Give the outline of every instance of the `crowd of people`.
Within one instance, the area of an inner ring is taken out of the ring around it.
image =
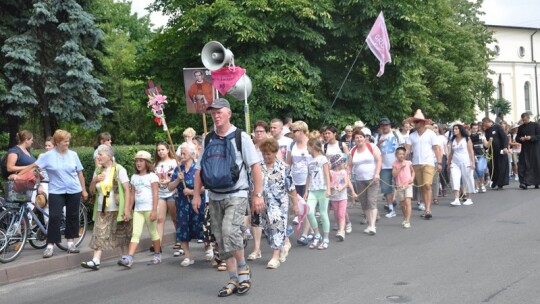
[[[122,254],[117,264],[131,269],[143,227],[146,225],[152,240],[153,256],[148,265],[161,264],[163,229],[168,213],[176,231],[175,256],[185,256],[179,265],[186,267],[195,264],[196,258],[190,247],[191,240],[204,243],[205,259],[220,270],[228,272],[228,282],[217,292],[220,297],[247,293],[252,285],[251,270],[246,261],[261,259],[261,242],[263,234],[273,252],[265,268],[275,269],[285,262],[292,246],[290,238],[296,228],[296,244],[315,250],[327,250],[336,242],[343,242],[352,231],[354,222],[365,224],[364,234],[376,236],[379,216],[378,200],[382,195],[386,219],[396,217],[398,204],[403,214],[402,228],[412,228],[412,203],[416,203],[423,219],[433,219],[432,205],[449,192],[453,195],[452,206],[473,206],[475,193],[487,192],[487,188],[502,190],[513,176],[523,189],[540,187],[540,126],[524,113],[519,124],[505,128],[488,118],[468,124],[457,121],[447,125],[439,124],[427,119],[420,110],[396,127],[388,118],[381,118],[377,126],[370,130],[361,120],[347,126],[340,133],[334,125],[310,130],[306,122],[276,119],[256,122],[251,136],[231,124],[232,111],[226,99],[220,98],[207,107],[214,124],[214,131],[201,138],[191,127],[183,133],[184,141],[176,152],[165,142],[157,142],[154,157],[148,151],[138,151],[133,160],[135,174],[129,178],[125,168],[115,162],[111,136],[107,132],[99,135],[95,155],[96,167],[88,189],[92,196],[94,228],[90,248],[95,251],[92,260],[80,263],[83,268],[99,270],[102,251],[121,247]],[[13,173],[9,178],[16,179],[29,170],[38,168],[46,172],[50,210],[48,244],[42,257],[47,258],[53,255],[52,245],[59,239],[58,224],[59,216],[65,206],[68,253],[78,253],[72,239],[77,236],[78,202],[88,196],[79,158],[69,147],[70,133],[58,129],[50,140],[50,150],[35,160],[30,153],[33,137],[29,131],[19,131],[19,144],[8,151],[7,170]],[[210,165],[216,156],[222,156],[220,162],[231,166],[231,172],[212,172]],[[356,220],[349,218],[347,208],[358,202],[363,212],[363,218]],[[217,185],[210,174],[231,174],[232,182],[226,185]],[[253,249],[245,257],[246,238],[253,238]],[[334,213],[334,227],[330,222],[330,208]]]

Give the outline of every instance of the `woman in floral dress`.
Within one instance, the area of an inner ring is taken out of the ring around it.
[[[258,145],[263,157],[261,164],[263,176],[263,195],[265,202],[265,209],[261,215],[261,225],[266,236],[269,244],[273,251],[272,259],[267,264],[267,269],[277,269],[280,265],[280,261],[285,261],[286,256],[280,254],[284,249],[286,241],[286,232],[289,202],[289,194],[292,198],[293,208],[294,213],[298,214],[298,209],[296,195],[296,191],[292,179],[289,166],[275,157],[279,147],[277,141],[272,138],[262,140]]]
[[[192,199],[194,183],[195,165],[194,157],[196,152],[194,144],[185,142],[180,146],[181,152],[181,166],[176,168],[167,189],[171,190],[177,188],[178,192],[178,197],[176,203],[176,238],[181,242],[181,246],[185,253],[185,257],[180,266],[186,267],[192,265],[194,261],[191,256],[189,242],[193,239],[198,240],[203,238],[203,226],[205,205],[202,203],[198,213],[195,213],[190,203]],[[201,191],[201,201],[205,201],[204,196],[204,191]],[[185,183],[185,188],[182,182],[182,179]]]

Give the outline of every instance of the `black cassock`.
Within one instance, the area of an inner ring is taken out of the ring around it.
[[[540,185],[540,125],[534,122],[530,122],[519,126],[516,139],[522,145],[518,164],[518,171],[520,182],[521,184],[530,185]],[[532,139],[523,141],[520,138],[524,136],[530,136]]]
[[[492,144],[488,148],[488,154],[493,158],[488,160],[488,166],[492,180],[492,188],[505,186],[509,184],[509,163],[507,154],[500,154],[503,149],[508,147],[508,139],[506,134],[501,126],[497,124],[494,124],[486,130],[485,135],[487,142],[492,138]]]

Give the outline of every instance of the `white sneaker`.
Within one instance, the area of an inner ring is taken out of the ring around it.
[[[486,187],[483,185],[480,186],[480,191],[481,193],[485,193],[486,191]]]
[[[346,234],[350,234],[352,231],[352,226],[351,222],[347,223],[346,222],[345,230]]]
[[[298,220],[298,216],[295,216],[292,222],[293,222],[294,225],[297,225],[299,221]]]
[[[470,199],[468,199],[462,204],[468,206],[473,204],[472,200]]]
[[[515,181],[519,181],[519,177],[517,174],[514,179]]]
[[[422,201],[420,204],[419,202],[418,209],[418,210],[423,211],[425,211],[425,205]]]
[[[404,222],[403,224],[403,228],[406,229],[410,228],[411,227],[410,222]]]
[[[179,264],[183,267],[186,267],[194,264],[194,260],[192,259],[186,258]]]
[[[376,233],[376,227],[370,228],[372,227],[369,227],[365,229],[364,232],[365,233],[371,235],[375,235]]]
[[[456,198],[453,202],[449,203],[453,206],[461,206],[461,202],[460,202],[459,198]]]
[[[386,214],[385,217],[387,218],[391,218],[396,216],[396,214],[394,210],[392,210],[392,211]]]

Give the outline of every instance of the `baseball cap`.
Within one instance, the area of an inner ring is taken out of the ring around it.
[[[229,108],[230,110],[230,106],[229,101],[223,98],[218,98],[220,99],[215,100],[212,104],[208,106],[206,110],[214,109]]]
[[[380,118],[379,125],[390,125],[391,123],[391,121],[387,118],[386,117],[381,119]]]

